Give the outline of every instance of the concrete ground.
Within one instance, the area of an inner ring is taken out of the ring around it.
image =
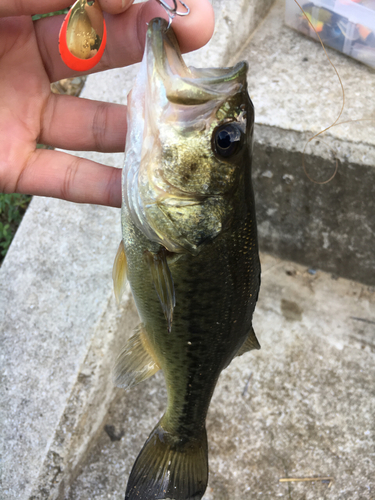
[[[248,353],[234,360],[221,376],[212,401],[207,422],[210,472],[209,485],[203,500],[239,500],[284,498],[291,500],[369,500],[375,498],[375,289],[319,272],[311,275],[305,267],[262,254],[262,287],[254,318],[254,327],[262,347],[260,351]],[[122,499],[131,468],[143,444],[165,409],[167,395],[161,373],[128,392],[119,390],[107,414],[101,430],[69,491],[64,496],[65,500]],[[280,483],[281,478],[308,478],[331,477],[331,481],[297,482]]]
[[[283,25],[283,0],[267,0],[214,0],[218,28],[212,41],[203,49],[185,58],[196,66],[230,65],[240,58],[249,61],[249,91],[256,109],[254,179],[263,270],[260,298],[253,324],[263,349],[237,359],[223,372],[213,399],[207,423],[211,474],[205,500],[224,499],[375,500],[375,396],[374,392],[375,320],[375,137],[373,125],[367,121],[333,128],[325,138],[305,153],[309,172],[323,179],[338,157],[339,169],[334,181],[324,186],[311,183],[302,171],[302,154],[308,138],[334,121],[341,103],[340,86],[319,45]],[[128,475],[141,446],[165,407],[164,382],[160,373],[127,393],[113,387],[110,372],[116,354],[139,320],[128,292],[118,309],[112,293],[111,268],[120,237],[120,211],[98,206],[81,206],[50,199],[34,198],[0,270],[0,317],[2,384],[0,404],[3,496],[10,500],[122,499]],[[347,118],[369,118],[375,114],[375,71],[329,49],[328,52],[342,77],[346,92]],[[82,97],[124,103],[137,69],[133,67],[89,76]],[[122,154],[75,153],[120,168],[124,159]],[[283,477],[308,481],[279,482]],[[310,481],[313,477],[328,477],[333,479]]]

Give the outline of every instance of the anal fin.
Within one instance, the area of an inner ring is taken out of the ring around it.
[[[247,337],[237,353],[236,356],[240,356],[245,353],[252,350],[259,350],[261,347],[256,337],[253,327],[251,326],[250,330]]]
[[[173,318],[173,312],[175,305],[175,292],[173,278],[167,262],[167,250],[163,247],[157,254],[147,251],[145,253],[145,259],[148,265],[156,291],[168,324],[168,331],[171,331],[171,327]]]
[[[156,360],[145,334],[143,324],[139,324],[134,334],[129,340],[117,358],[113,372],[113,379],[115,384],[119,387],[127,389],[137,384],[155,374],[161,368]]]
[[[115,259],[113,267],[112,275],[115,295],[117,303],[119,303],[125,289],[126,284],[127,280],[127,261],[125,253],[124,245],[123,240],[121,240]]]

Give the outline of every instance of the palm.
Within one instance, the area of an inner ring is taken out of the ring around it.
[[[0,83],[0,148],[2,160],[0,166],[0,191],[11,192],[23,191],[22,178],[28,176],[27,172],[37,160],[36,143],[41,134],[41,124],[50,93],[49,79],[43,66],[37,43],[33,24],[30,18],[24,17],[1,20],[0,59],[0,73],[2,77]]]
[[[126,106],[50,94],[50,82],[75,75],[64,64],[58,54],[58,34],[62,21],[62,16],[42,19],[33,24],[30,14],[57,10],[67,6],[70,0],[1,0],[0,5],[0,192],[15,192],[56,197],[72,201],[121,206],[120,170],[57,151],[36,148],[37,142],[64,149],[115,152],[124,150],[126,123]],[[147,23],[152,18],[163,13],[160,6],[153,0],[131,6],[133,0],[99,0],[104,9],[117,15],[106,15],[109,36],[106,50],[102,60],[95,69],[96,71],[133,64],[141,59]],[[208,0],[190,0],[191,14],[183,19],[176,19],[173,25],[183,50],[194,50],[208,41],[213,32],[213,12]]]

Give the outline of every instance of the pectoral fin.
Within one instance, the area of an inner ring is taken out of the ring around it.
[[[155,374],[160,368],[153,353],[144,331],[144,327],[141,323],[137,328],[134,335],[131,337],[119,355],[116,361],[113,373],[113,378],[115,385],[126,389],[135,385]]]
[[[121,240],[115,259],[113,267],[112,275],[115,295],[117,303],[119,303],[125,289],[126,284],[127,280],[127,261],[125,253],[124,245],[123,240]]]
[[[240,356],[245,353],[254,349],[259,350],[261,347],[256,337],[256,336],[252,326],[251,328],[246,339],[243,344],[240,348],[236,355],[236,356]]]
[[[162,307],[162,309],[166,318],[168,326],[168,331],[171,331],[171,327],[173,318],[173,312],[175,304],[175,292],[173,278],[167,262],[167,252],[164,248],[156,254],[148,251],[145,252],[145,258],[150,270],[153,282]]]

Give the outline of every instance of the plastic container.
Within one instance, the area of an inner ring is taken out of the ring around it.
[[[323,43],[370,66],[375,69],[375,0],[315,0],[311,1],[299,0],[299,2],[322,39]],[[286,0],[286,9],[285,20],[287,25],[317,40],[317,36],[294,0]]]

